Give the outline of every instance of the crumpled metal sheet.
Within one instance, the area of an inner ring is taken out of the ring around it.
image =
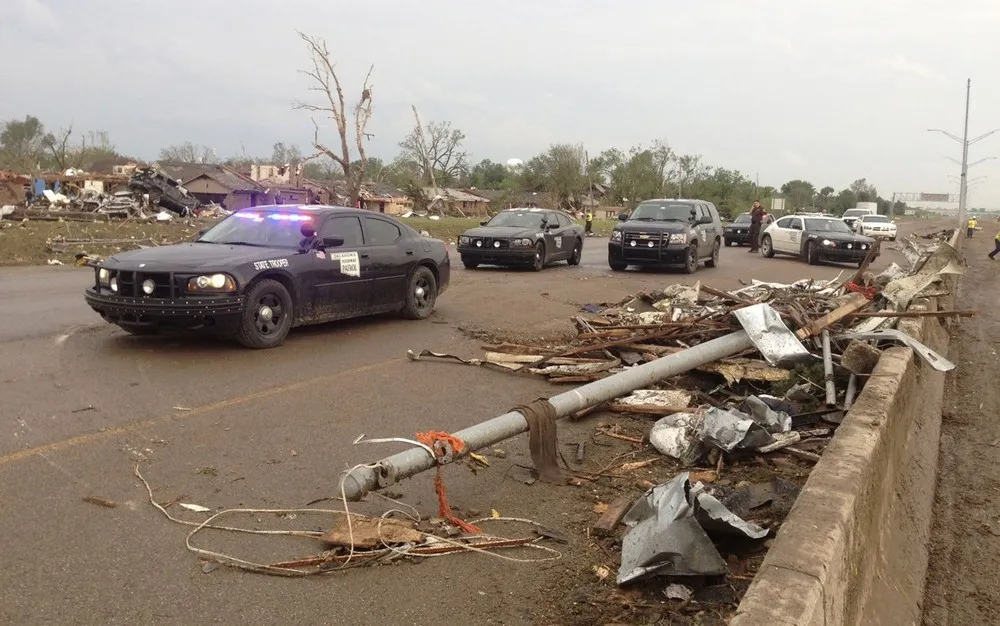
[[[749,409],[751,419],[762,426],[767,432],[772,433],[787,432],[791,430],[792,426],[792,418],[788,413],[773,409],[765,400],[755,396],[748,396],[744,402]]]
[[[677,413],[663,417],[655,422],[649,434],[650,443],[660,453],[675,459],[685,466],[690,466],[695,464],[702,453],[701,436],[704,417],[700,415],[689,413]]]
[[[775,309],[764,302],[734,310],[733,314],[747,333],[757,349],[772,366],[789,366],[798,363],[811,361],[815,359],[802,344],[793,332],[788,329]]]
[[[837,339],[869,339],[897,341],[911,348],[914,352],[935,369],[942,372],[947,372],[954,369],[955,365],[944,357],[921,342],[909,335],[896,329],[887,329],[873,332],[858,332],[846,333],[837,337]]]
[[[717,447],[729,453],[738,448],[756,448],[768,445],[774,442],[773,438],[764,427],[742,412],[714,407],[706,411],[701,432],[701,437],[704,442]]]
[[[623,523],[630,528],[623,537],[621,563],[616,579],[619,586],[652,575],[699,576],[725,574],[728,566],[715,547],[711,536],[740,536],[752,539],[761,539],[768,535],[767,530],[738,518],[707,492],[701,482],[691,487],[689,474],[685,472],[664,483],[650,489],[640,496],[623,518]]]
[[[899,310],[905,309],[914,298],[918,296],[921,292],[946,274],[960,275],[964,273],[968,264],[950,244],[942,243],[926,260],[916,274],[894,280],[889,282],[882,291],[882,295]]]

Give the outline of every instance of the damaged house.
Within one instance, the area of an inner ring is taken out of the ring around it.
[[[427,199],[428,204],[440,209],[446,213],[483,216],[488,215],[491,204],[490,200],[484,197],[465,192],[458,189],[440,187],[436,188],[424,187],[422,191]]]
[[[163,172],[175,180],[203,204],[216,203],[231,211],[256,206],[270,204],[271,200],[266,193],[266,188],[256,181],[225,165],[215,164],[161,162],[157,165]]]

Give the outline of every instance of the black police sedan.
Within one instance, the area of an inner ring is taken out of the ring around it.
[[[708,267],[718,266],[723,229],[718,211],[713,203],[700,200],[656,199],[641,202],[630,214],[625,213],[619,214],[619,222],[612,231],[608,246],[608,264],[613,271],[624,271],[629,265],[644,266],[660,266],[682,264],[688,273],[694,273],[703,259]]]
[[[761,251],[765,257],[771,258],[778,254],[798,255],[812,265],[824,260],[856,263],[860,266],[876,241],[872,238],[856,234],[840,218],[799,215],[792,215],[780,218],[764,230],[761,239]]]
[[[749,245],[750,241],[750,236],[751,216],[749,212],[738,215],[731,223],[725,225],[723,234],[725,246],[729,247],[734,244],[739,245]],[[764,216],[761,226],[761,232],[773,221],[773,216],[769,214]]]
[[[438,296],[449,287],[450,257],[444,242],[422,236],[410,227],[384,215],[358,209],[312,205],[276,205],[241,209],[205,231],[193,242],[118,253],[95,265],[95,284],[84,292],[87,304],[103,318],[133,334],[151,334],[163,329],[201,330],[232,337],[249,348],[271,348],[283,342],[291,327],[382,313],[399,313],[410,319],[424,319],[432,314]]]
[[[462,233],[458,242],[458,250],[465,268],[474,269],[481,264],[509,266],[514,265],[527,265],[538,272],[551,262],[565,260],[571,265],[578,265],[581,261],[584,236],[584,229],[562,211],[537,208],[512,208],[500,211],[488,221],[481,222],[481,226]]]

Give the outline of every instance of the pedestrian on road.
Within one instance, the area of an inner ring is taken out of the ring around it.
[[[995,256],[1000,252],[1000,232],[997,232],[994,242],[995,246],[994,250],[987,255],[991,260],[995,260]]]
[[[593,213],[592,209],[588,209],[586,213],[585,222],[585,233],[587,237],[592,236],[592,231]]]
[[[968,219],[967,224],[967,238],[972,238],[977,225],[976,218],[973,216]]]
[[[749,240],[750,246],[749,253],[757,253],[760,239],[761,224],[765,213],[758,199],[753,202],[751,213],[751,223],[749,235]]]

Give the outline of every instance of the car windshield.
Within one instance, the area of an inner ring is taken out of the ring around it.
[[[807,218],[805,221],[805,230],[812,232],[828,232],[851,233],[853,232],[843,221],[835,219],[821,219]]]
[[[303,236],[300,231],[301,225],[314,219],[311,215],[300,213],[247,210],[242,210],[226,218],[204,233],[197,241],[207,243],[226,244],[286,248],[298,248]]]
[[[634,220],[655,221],[689,221],[694,207],[688,204],[657,202],[643,202],[632,213],[628,219]]]
[[[867,214],[867,211],[860,209],[849,209],[844,212],[843,217],[853,217]]]
[[[734,224],[746,224],[751,222],[751,217],[747,212],[736,217],[733,221]]]
[[[878,215],[866,215],[863,219],[866,223],[877,222],[889,222],[888,216]]]
[[[504,211],[494,216],[486,225],[490,227],[499,227],[542,228],[544,215],[542,212],[525,210],[523,211]]]

